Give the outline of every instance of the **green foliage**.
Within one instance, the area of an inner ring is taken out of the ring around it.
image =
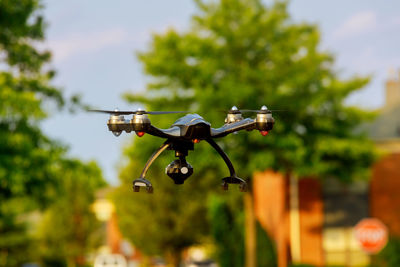
[[[355,133],[354,129],[363,122],[373,117],[373,113],[345,105],[344,101],[349,95],[365,86],[370,78],[355,76],[346,80],[340,78],[333,68],[334,61],[332,55],[319,49],[319,31],[315,25],[293,23],[287,11],[287,1],[276,1],[270,6],[265,6],[261,0],[231,0],[205,1],[197,0],[198,12],[192,19],[191,27],[187,31],[178,32],[173,29],[161,34],[155,34],[149,48],[137,55],[144,65],[144,71],[152,77],[146,91],[138,94],[126,94],[126,99],[131,102],[141,102],[150,110],[189,110],[199,113],[215,127],[221,126],[224,118],[219,109],[227,110],[234,105],[240,108],[258,109],[265,104],[271,109],[283,109],[288,111],[273,114],[276,120],[275,129],[265,138],[255,132],[232,135],[217,141],[228,153],[236,167],[238,175],[245,179],[250,178],[254,171],[270,168],[282,172],[292,172],[299,176],[333,176],[345,181],[367,177],[369,167],[375,159],[372,143],[361,133]],[[227,176],[227,169],[216,153],[201,143],[196,146],[196,153],[190,153],[189,161],[195,168],[195,174],[181,187],[175,186],[161,172],[168,162],[163,156],[152,167],[152,171],[147,176],[152,179],[155,190],[154,196],[130,195],[128,182],[136,178],[146,159],[162,141],[152,137],[145,137],[139,142],[135,142],[125,151],[129,161],[121,176],[124,183],[118,193],[121,197],[116,206],[125,205],[126,209],[119,209],[122,230],[138,247],[145,246],[145,252],[162,253],[167,244],[180,248],[201,241],[197,228],[182,226],[193,222],[187,219],[187,212],[204,210],[202,203],[212,193],[219,178]],[[173,121],[171,117],[151,117],[152,123],[161,127],[168,127]],[[172,245],[182,239],[182,234],[176,229],[185,229],[187,235],[194,237],[180,246]],[[171,220],[181,228],[169,227],[170,231],[152,231],[167,224]],[[238,214],[237,206],[230,204],[224,208],[224,214]],[[207,225],[207,220],[200,215],[196,223]],[[154,241],[150,250],[144,242],[146,238]],[[218,243],[223,245],[225,241],[214,235]]]
[[[2,0],[0,3],[0,25],[2,26],[0,32],[0,42],[2,51],[4,51],[6,56],[5,61],[9,66],[16,67],[25,74],[36,74],[50,58],[50,54],[48,51],[40,52],[30,44],[34,41],[39,41],[43,40],[44,36],[43,30],[44,26],[43,18],[37,14],[37,11],[40,7],[38,0]]]
[[[72,160],[67,160],[65,154],[66,149],[43,133],[40,128],[40,123],[47,115],[48,111],[63,107],[66,103],[61,91],[49,84],[56,72],[49,68],[50,53],[37,48],[39,43],[44,39],[44,21],[40,13],[41,5],[39,0],[0,0],[0,137],[0,266],[21,266],[24,262],[37,259],[37,241],[33,237],[40,212],[50,205],[50,209],[45,212],[45,219],[42,225],[46,225],[46,234],[41,235],[47,242],[54,241],[52,245],[47,247],[46,255],[56,250],[55,254],[64,257],[87,251],[82,244],[87,245],[87,236],[91,234],[89,227],[93,222],[93,216],[88,210],[88,203],[93,200],[94,190],[100,185],[101,177],[100,171],[93,163],[87,164]],[[71,101],[74,105],[79,101],[74,97]],[[75,236],[77,245],[71,245]],[[77,217],[72,215],[80,216],[81,221],[77,222]],[[57,236],[62,231],[65,236]],[[56,249],[65,246],[62,250]],[[66,242],[61,244],[56,242]]]
[[[216,245],[216,253],[215,258],[221,267],[228,266],[244,266],[244,231],[243,224],[244,216],[243,212],[239,212],[238,209],[234,210],[232,209],[233,203],[227,202],[226,197],[216,196],[210,197],[208,213],[210,219],[211,233]],[[277,266],[277,262],[274,244],[257,220],[256,224],[257,238],[257,242],[256,246],[257,250],[257,266],[269,267],[273,267]]]
[[[288,112],[274,113],[276,120],[275,128],[267,138],[261,138],[256,133],[242,134],[223,140],[230,154],[234,156],[236,162],[243,162],[240,167],[242,173],[249,177],[254,170],[263,170],[267,168],[284,171],[292,170],[300,176],[306,175],[335,176],[346,180],[364,175],[363,171],[373,162],[372,144],[363,136],[354,134],[353,129],[374,114],[343,104],[347,96],[367,84],[369,78],[355,77],[343,81],[332,68],[333,60],[331,54],[318,50],[319,36],[318,28],[312,25],[292,23],[286,9],[286,2],[277,1],[271,7],[267,7],[257,0],[222,1],[199,2],[200,13],[193,17],[192,26],[188,32],[179,33],[171,29],[165,34],[155,35],[150,50],[139,54],[139,58],[144,62],[145,70],[153,78],[145,95],[127,95],[127,100],[143,102],[151,107],[168,109],[175,108],[188,108],[201,114],[216,126],[222,122],[221,114],[216,111],[220,109],[228,109],[235,104],[240,108],[259,108],[265,103],[272,109],[284,109]],[[262,153],[245,153],[249,151],[262,151]],[[346,172],[342,173],[345,165]]]
[[[256,243],[257,251],[257,264],[258,266],[269,267],[276,267],[277,265],[276,249],[273,241],[262,227],[258,221],[256,225],[257,229],[257,245]]]
[[[391,267],[400,266],[400,240],[399,238],[391,237],[389,240],[388,244],[386,246],[378,255],[374,256],[372,262],[371,267]]]
[[[29,252],[32,244],[32,239],[28,234],[26,230],[28,226],[27,220],[20,214],[26,211],[25,202],[27,201],[23,199],[13,199],[6,202],[0,202],[1,213],[0,224],[0,266],[19,266],[32,257],[32,253]]]
[[[38,1],[28,0],[20,0],[14,1],[0,0],[0,52],[2,56],[0,63],[2,67],[0,73],[0,233],[0,266],[19,266],[30,257],[29,248],[32,242],[28,232],[27,213],[49,201],[48,189],[56,184],[57,180],[52,174],[53,163],[62,154],[64,149],[45,136],[39,128],[39,121],[47,115],[42,107],[46,104],[64,105],[64,101],[61,93],[58,89],[51,87],[48,83],[54,73],[53,71],[44,71],[42,67],[49,59],[50,54],[46,51],[40,53],[31,43],[43,40],[43,19],[35,13],[39,6]]]
[[[61,92],[57,89],[50,86],[48,81],[54,76],[54,71],[43,71],[43,65],[49,61],[49,52],[39,52],[31,43],[43,40],[43,20],[35,11],[40,7],[38,1],[11,1],[1,0],[0,5],[0,51],[2,55],[1,62],[3,66],[0,77],[0,199],[6,198],[17,195],[31,195],[42,199],[43,186],[49,181],[49,171],[51,162],[62,152],[61,148],[42,134],[38,122],[45,117],[44,105],[52,104],[63,105],[64,101]]]
[[[66,160],[61,165],[57,171],[63,178],[57,190],[57,196],[44,214],[39,226],[38,233],[38,250],[43,262],[61,261],[74,262],[78,263],[89,252],[100,244],[101,239],[97,236],[100,225],[91,209],[94,200],[95,191],[105,185],[101,175],[101,171],[95,163],[84,164],[78,161]]]
[[[244,266],[244,230],[242,226],[243,224],[243,212],[241,212],[241,216],[236,216],[224,199],[220,197],[214,196],[210,198],[209,213],[211,228],[211,233],[214,238],[216,246],[216,259],[221,267],[240,266]]]

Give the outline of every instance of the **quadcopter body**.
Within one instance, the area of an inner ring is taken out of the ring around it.
[[[202,139],[207,142],[218,152],[225,162],[231,175],[222,179],[222,188],[227,191],[229,184],[238,184],[241,191],[247,191],[247,183],[242,179],[237,176],[234,167],[227,155],[213,139],[218,138],[243,130],[258,130],[264,136],[273,128],[274,122],[271,111],[264,105],[260,110],[239,110],[235,107],[229,110],[223,126],[218,128],[212,128],[210,123],[206,121],[198,114],[188,114],[180,118],[167,129],[160,129],[151,124],[148,114],[158,115],[159,114],[186,113],[178,111],[169,111],[165,112],[159,111],[148,112],[143,110],[131,111],[122,111],[90,110],[96,112],[107,113],[111,115],[107,123],[109,129],[114,135],[118,136],[124,131],[128,133],[134,131],[137,136],[141,137],[145,134],[167,139],[154,153],[147,162],[139,178],[133,181],[133,188],[135,192],[139,192],[141,187],[145,187],[148,193],[153,193],[153,186],[145,177],[150,166],[159,155],[166,149],[174,150],[177,159],[170,163],[166,169],[166,174],[177,184],[183,184],[185,180],[193,174],[193,167],[185,160],[189,150],[194,150],[194,144],[199,143]],[[242,112],[256,112],[256,119],[243,118]],[[126,120],[124,115],[132,115],[132,120]]]

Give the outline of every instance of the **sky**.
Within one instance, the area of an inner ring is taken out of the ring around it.
[[[149,78],[143,73],[142,66],[134,54],[139,51],[145,51],[151,40],[152,33],[162,33],[171,27],[183,32],[188,28],[191,16],[197,11],[194,2],[189,0],[106,1],[102,0],[79,0],[59,1],[43,0],[44,8],[42,12],[47,22],[45,47],[51,50],[53,55],[52,66],[58,71],[53,83],[64,90],[66,95],[80,94],[85,102],[97,108],[135,110],[139,106],[133,106],[123,101],[122,94],[128,92],[138,92],[145,89]],[[336,58],[335,69],[343,78],[355,75],[371,75],[372,79],[369,85],[362,90],[349,97],[348,103],[375,110],[384,104],[384,83],[390,75],[398,74],[400,69],[400,1],[394,0],[379,1],[365,0],[325,0],[291,0],[289,7],[290,13],[294,22],[306,22],[318,25],[321,32],[321,49],[332,52]],[[114,185],[118,183],[118,167],[124,165],[123,149],[130,143],[133,135],[123,134],[117,138],[106,129],[107,115],[81,112],[74,114],[64,112],[53,115],[42,124],[46,133],[68,145],[70,149],[69,155],[88,161],[97,160],[107,181]]]

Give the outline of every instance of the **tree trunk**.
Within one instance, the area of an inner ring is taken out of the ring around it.
[[[256,267],[256,228],[255,215],[254,210],[253,195],[250,190],[250,192],[245,193],[244,197],[245,217],[245,267]]]

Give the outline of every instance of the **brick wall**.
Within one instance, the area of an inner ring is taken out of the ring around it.
[[[373,168],[372,177],[370,185],[370,216],[379,218],[389,229],[390,234],[400,238],[400,153],[395,153],[386,156],[379,161]]]
[[[282,174],[270,171],[255,173],[253,182],[255,214],[261,225],[276,242],[279,266],[287,266],[288,259],[290,258],[290,246],[289,209],[288,205],[289,201],[288,187],[287,180]],[[322,236],[323,216],[322,189],[319,181],[315,179],[301,179],[299,183],[299,216],[300,222],[299,226],[300,234],[300,246],[301,262],[315,265],[316,266],[323,266]]]
[[[324,216],[323,213],[323,205],[321,184],[320,184],[319,180],[310,178],[305,178],[299,180],[299,199],[300,221],[300,233],[301,255],[301,262],[318,266],[324,266],[322,243],[322,232]]]
[[[276,244],[278,263],[278,267],[286,267],[288,263],[289,253],[289,227],[287,201],[287,192],[288,188],[285,177],[282,174],[270,171],[266,171],[264,172],[256,173],[254,176],[253,183],[254,201],[255,215],[262,227],[266,230],[270,237],[274,239]]]

